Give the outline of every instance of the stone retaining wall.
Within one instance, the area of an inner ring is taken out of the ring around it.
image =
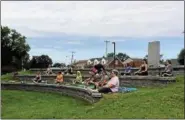
[[[121,76],[120,78],[119,76],[120,82],[120,86],[137,87],[137,86],[139,87],[148,86],[152,86],[167,85],[169,83],[177,82],[176,81],[174,77],[165,77],[149,76]],[[32,82],[31,80],[36,76],[32,75],[26,75],[28,76],[22,75],[18,75],[17,78],[20,78],[18,79],[25,83]],[[47,83],[54,83],[54,79],[57,77],[53,75],[54,76],[42,76],[42,80],[47,80]],[[72,80],[76,78],[74,75],[70,75],[68,76],[64,76],[64,81],[68,83],[72,83]],[[83,76],[83,79],[85,79],[89,77],[90,76]]]
[[[1,89],[4,90],[21,90],[30,91],[47,92],[53,92],[74,97],[82,99],[89,102],[90,103],[94,103],[98,101],[102,96],[102,94],[98,92],[96,92],[82,88],[80,88],[69,86],[60,85],[59,87],[59,85],[47,84],[29,84],[13,83],[1,83]]]
[[[163,71],[164,71],[165,68],[163,67],[158,68],[160,67],[156,68],[150,68],[148,69],[149,73],[149,75],[155,75],[153,76],[157,75]],[[184,66],[175,66],[174,68],[173,66],[173,71],[174,75],[180,75],[178,74],[183,75],[184,75]],[[78,70],[82,72],[81,73],[86,75],[91,70],[88,68],[84,69],[75,69],[73,70],[76,74],[76,70],[77,72]],[[37,68],[39,69],[30,69],[30,71],[34,72],[41,71],[42,72],[47,70],[45,69],[41,69]],[[54,69],[53,71],[54,73],[58,73],[59,71],[63,71],[62,72],[66,70],[64,69]],[[132,68],[132,73],[136,72],[139,68]],[[123,72],[124,71],[124,67],[123,69],[118,69],[118,71]],[[106,69],[107,71],[111,71],[113,69]]]

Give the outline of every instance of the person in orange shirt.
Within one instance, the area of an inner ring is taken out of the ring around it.
[[[55,82],[56,83],[62,83],[63,81],[63,76],[61,72],[58,72]]]

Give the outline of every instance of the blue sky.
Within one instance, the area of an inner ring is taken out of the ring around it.
[[[121,1],[99,2],[95,1],[87,2],[82,1],[74,2],[64,1],[66,2],[57,2],[45,1],[41,2],[35,1],[30,2],[20,1],[11,2],[3,1],[1,5],[2,9],[1,15],[2,25],[6,25],[17,30],[19,32],[27,37],[27,43],[31,46],[30,55],[35,55],[48,54],[53,60],[53,62],[70,62],[71,55],[71,51],[75,51],[74,59],[78,60],[87,59],[94,57],[102,57],[105,53],[105,40],[114,41],[116,42],[116,52],[122,52],[127,54],[131,57],[139,57],[143,58],[148,52],[148,42],[155,41],[160,41],[161,54],[163,54],[165,59],[176,58],[181,49],[184,47],[184,36],[182,33],[184,30],[184,6],[183,1],[176,1],[161,2],[157,1],[151,2],[147,1],[139,2],[128,2]],[[108,45],[108,52],[113,52],[113,46],[110,42]]]

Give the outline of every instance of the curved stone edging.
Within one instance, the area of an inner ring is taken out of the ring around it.
[[[31,91],[48,92],[53,92],[74,97],[82,99],[90,103],[94,103],[98,101],[101,97],[102,99],[102,94],[98,92],[93,91],[89,89],[88,90],[83,88],[74,87],[70,86],[59,85],[49,84],[29,84],[13,83],[1,83],[1,89],[4,90],[20,90]]]

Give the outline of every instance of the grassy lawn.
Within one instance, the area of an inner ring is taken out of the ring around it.
[[[2,118],[30,118],[34,119],[39,118],[51,118],[49,119],[56,118],[99,118],[158,118],[184,118],[184,77],[177,77],[178,82],[174,84],[170,84],[168,87],[162,88],[163,87],[157,88],[139,88],[139,90],[135,92],[123,94],[124,93],[113,94],[109,94],[105,95],[99,102],[92,105],[88,104],[83,101],[69,97],[63,96],[56,94],[46,93],[32,92],[18,91],[2,90]]]
[[[1,76],[1,80],[4,81],[13,80],[14,78],[13,77],[13,73],[8,73],[6,74]],[[30,71],[19,71],[18,73],[21,75],[25,75],[34,74]]]

